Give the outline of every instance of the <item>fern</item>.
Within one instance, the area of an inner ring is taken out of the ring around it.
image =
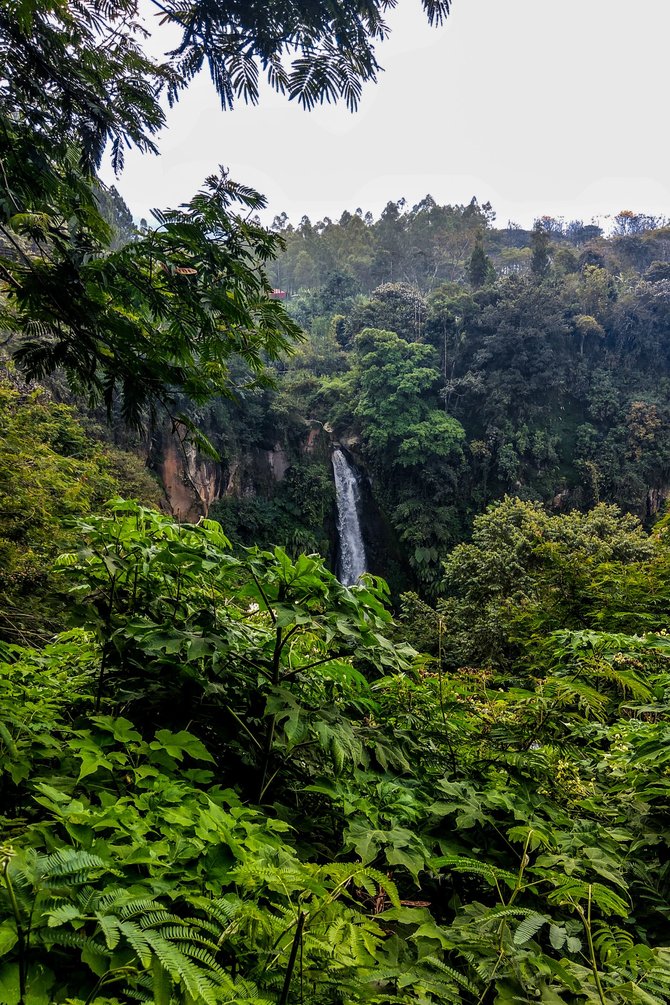
[[[498,867],[461,856],[452,855],[439,857],[431,859],[430,864],[433,869],[446,868],[454,871],[479,875],[487,879],[492,885],[496,885],[498,880],[502,881],[513,889],[517,885],[518,878],[516,874]]]
[[[82,882],[81,877],[86,877],[91,871],[106,870],[107,866],[99,857],[80,850],[64,848],[47,856],[41,857],[38,862],[38,868],[41,878],[48,882],[53,882],[58,879],[67,878],[73,883]]]
[[[211,980],[183,954],[177,946],[153,932],[146,932],[146,939],[147,943],[160,962],[161,966],[167,971],[174,980],[183,984],[184,988],[192,998],[204,1001],[205,1005],[216,1005],[216,998]]]
[[[570,905],[576,903],[586,903],[592,896],[593,902],[605,912],[617,914],[622,917],[627,917],[629,913],[629,906],[624,900],[607,887],[597,883],[591,884],[572,878],[554,877],[547,877],[555,888],[547,895],[550,903],[559,905]]]
[[[618,960],[621,956],[632,949],[635,944],[631,934],[620,928],[601,922],[594,928],[593,941],[602,963],[608,963]]]
[[[67,903],[52,910],[45,910],[44,915],[48,919],[47,923],[49,927],[56,927],[81,917],[79,907],[71,903]]]
[[[513,937],[513,941],[515,945],[523,945],[532,939],[543,926],[551,921],[547,916],[537,913],[533,913],[524,918],[515,931]]]
[[[105,940],[108,949],[111,950],[115,949],[119,942],[121,934],[119,919],[115,917],[96,912],[96,916]]]
[[[144,918],[149,917],[152,912],[157,910],[157,902],[153,899],[144,898],[140,899],[134,899],[123,904],[120,909],[119,916],[122,920],[128,920],[140,916]]]
[[[127,907],[122,909],[119,916],[124,919],[128,919],[139,916],[139,923],[141,928],[154,927],[167,924],[188,925],[188,922],[175,914],[165,910],[150,910],[156,907],[155,901],[147,901],[148,907],[139,911],[134,906],[131,913],[127,913]]]
[[[453,982],[466,990],[474,996],[478,997],[479,993],[477,988],[463,975],[453,968],[447,965],[437,958],[433,956],[423,957],[421,962],[432,967],[449,976]]]
[[[106,946],[102,945],[92,937],[80,934],[76,932],[55,929],[44,933],[42,937],[44,942],[49,945],[57,945],[85,950],[89,954],[102,958],[107,958],[108,954]]]
[[[147,938],[139,926],[130,921],[119,921],[119,929],[128,942],[138,958],[143,968],[146,969],[150,966],[151,960],[151,947]]]
[[[492,923],[509,918],[531,917],[536,915],[536,912],[528,908],[518,907],[496,906],[487,910],[486,913],[477,919],[477,924],[485,924]]]

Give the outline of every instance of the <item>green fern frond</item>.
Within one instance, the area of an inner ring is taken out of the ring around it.
[[[517,883],[517,875],[509,871],[472,859],[455,855],[448,855],[435,858],[430,860],[430,866],[437,869],[446,868],[457,872],[470,873],[480,875],[487,879],[493,886],[499,879],[513,888]]]
[[[139,915],[139,924],[142,929],[159,926],[167,924],[185,925],[189,924],[177,915],[165,910],[153,910],[149,909],[146,914],[135,910],[130,914],[126,914],[125,910],[121,912],[120,916],[125,919]],[[149,902],[154,909],[156,907],[155,902]]]
[[[523,919],[516,929],[513,936],[513,941],[515,945],[523,945],[531,940],[544,925],[550,922],[550,918],[544,915],[537,913],[532,913]]]
[[[634,940],[629,932],[601,921],[594,929],[593,941],[598,953],[599,957],[603,963],[611,963],[633,948]]]
[[[219,985],[230,990],[233,988],[233,982],[228,972],[224,970],[216,960],[212,953],[200,947],[187,942],[175,943],[176,947],[188,958],[202,965],[206,970],[209,979],[216,975]]]
[[[183,983],[185,989],[191,997],[197,1000],[201,999],[207,1005],[216,1005],[216,996],[212,985],[208,978],[172,943],[164,939],[153,931],[145,932],[146,941],[164,968],[174,980]]]
[[[476,918],[476,925],[485,925],[489,923],[494,923],[509,917],[514,918],[534,916],[537,912],[529,908],[498,906],[487,910],[486,914]]]
[[[599,721],[604,721],[608,698],[593,687],[580,680],[557,677],[547,678],[542,688],[543,693],[558,704],[563,706],[575,704],[588,716],[592,717]]]
[[[163,927],[156,930],[162,937],[174,942],[178,942],[181,940],[188,940],[190,944],[196,946],[198,945],[215,952],[219,949],[218,945],[202,935],[195,929],[190,926],[185,925],[180,927],[173,926]]]
[[[155,998],[153,992],[150,993],[126,986],[122,989],[122,993],[130,1000],[142,1003],[148,1003],[148,1005],[153,1005]]]
[[[651,697],[651,690],[633,670],[624,670],[602,660],[597,668],[592,671],[594,677],[610,681],[624,695],[630,695],[637,700],[646,701]]]
[[[146,969],[150,966],[151,960],[151,948],[145,934],[138,925],[131,921],[120,921],[119,928],[136,954],[142,965]]]
[[[221,934],[221,923],[219,920],[216,924],[207,918],[200,918],[189,916],[182,919],[185,923],[200,931],[205,932],[218,938]]]
[[[50,910],[44,910],[43,915],[48,918],[48,928],[57,927],[66,923],[82,917],[79,907],[71,903],[67,903]]]
[[[552,878],[555,887],[548,895],[549,902],[553,904],[562,905],[587,902],[590,896],[594,903],[605,912],[617,914],[621,917],[627,917],[629,913],[629,905],[620,897],[607,887],[599,883],[589,884],[571,877],[556,879]]]
[[[478,998],[480,992],[465,976],[453,968],[445,964],[440,960],[433,956],[424,957],[421,962],[431,966],[450,977],[454,982],[464,988],[471,994]]]
[[[93,937],[82,935],[76,932],[66,931],[55,929],[45,931],[42,937],[45,943],[49,945],[58,945],[76,948],[106,959],[109,956],[106,947],[97,942]]]
[[[104,936],[107,947],[111,950],[115,949],[119,942],[121,933],[119,921],[115,916],[105,915],[96,912],[96,916],[102,932]]]
[[[85,851],[67,848],[63,848],[49,855],[40,857],[38,867],[42,878],[47,881],[51,881],[61,878],[68,878],[73,882],[79,882],[79,875],[88,878],[88,874],[92,871],[108,869],[105,862],[100,858]]]
[[[160,905],[158,905],[154,899],[145,898],[130,901],[124,904],[119,913],[119,917],[123,920],[128,920],[134,917],[141,916],[145,916],[153,911],[160,910]]]
[[[95,910],[105,913],[107,897],[110,896],[110,903],[114,902],[118,895],[116,893],[111,895],[103,895],[91,885],[88,884],[78,888],[74,894],[78,905],[83,913],[90,913]]]

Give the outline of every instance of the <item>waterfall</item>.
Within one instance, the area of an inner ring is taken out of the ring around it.
[[[343,585],[353,585],[366,570],[366,558],[360,523],[359,512],[361,499],[359,476],[341,449],[337,447],[333,450],[332,459],[336,492],[337,514],[337,527],[339,539],[339,550],[338,577]]]

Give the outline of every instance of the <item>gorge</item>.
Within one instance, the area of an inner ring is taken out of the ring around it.
[[[344,585],[354,585],[366,570],[366,556],[360,518],[361,496],[359,480],[360,476],[341,448],[337,446],[333,449],[332,460],[336,492],[337,522],[339,557],[337,565],[337,576]]]

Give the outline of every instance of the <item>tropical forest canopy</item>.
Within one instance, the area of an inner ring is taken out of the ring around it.
[[[324,422],[334,438],[346,444],[371,477],[371,491],[385,538],[375,570],[390,578],[395,592],[411,586],[428,596],[440,590],[442,563],[453,546],[469,536],[474,516],[505,495],[541,501],[563,512],[611,502],[649,524],[660,513],[670,482],[667,333],[670,322],[670,231],[664,221],[625,211],[617,215],[607,236],[597,225],[539,217],[533,230],[498,225],[489,205],[441,206],[429,197],[413,207],[391,202],[377,220],[359,211],[313,224],[305,218],[295,227],[283,216],[275,218],[274,230],[284,238],[285,249],[270,268],[276,288],[287,292],[287,310],[308,334],[289,360],[278,364],[276,388],[247,401],[224,421],[219,406],[202,418],[228,467],[252,449],[301,442],[307,419]],[[232,533],[248,544],[279,533],[288,547],[301,527],[303,544],[323,550],[323,514],[294,509],[284,484],[270,497],[222,501],[216,509]],[[319,469],[296,453],[292,474],[313,485],[301,498],[329,500],[319,480]]]
[[[259,223],[262,196],[220,172],[189,201],[138,229],[117,190],[103,187],[95,173],[107,150],[120,170],[127,143],[150,152],[164,121],[163,98],[173,102],[205,65],[225,105],[258,98],[259,77],[306,106],[339,97],[355,108],[364,82],[374,82],[386,3],[152,3],[178,40],[164,59],[151,58],[132,2],[0,2],[0,326],[0,1005],[518,1005],[663,1005],[670,997],[669,665],[670,557],[664,502],[668,494],[670,234],[663,221],[623,211],[606,237],[596,225],[540,218],[532,231],[496,226],[492,206],[389,203],[379,219],[350,211],[337,220]],[[368,526],[376,572],[347,588],[332,573],[334,492],[328,452],[341,441],[367,477]],[[206,517],[189,524],[172,516],[159,480],[164,415],[191,463],[208,450],[222,489]],[[258,457],[269,450],[283,458],[282,478],[259,477]],[[425,0],[428,20],[442,22],[450,4]]]

